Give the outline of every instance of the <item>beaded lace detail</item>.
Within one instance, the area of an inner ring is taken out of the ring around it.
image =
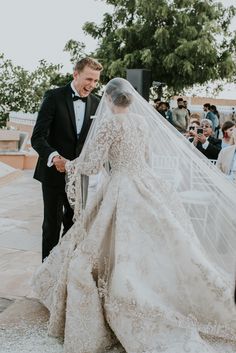
[[[118,115],[110,119],[104,120],[84,155],[73,161],[67,163],[67,191],[69,199],[77,214],[75,224],[61,240],[35,274],[33,283],[37,295],[50,311],[49,331],[51,335],[64,337],[64,353],[103,353],[107,352],[146,353],[232,353],[236,351],[236,325],[232,283],[226,274],[220,272],[203,251],[179,198],[171,186],[151,173],[146,160],[146,151],[148,140],[144,121],[137,115]],[[91,175],[97,173],[108,160],[111,167],[111,177],[103,192],[88,204],[83,213],[81,205],[81,186],[80,174]]]

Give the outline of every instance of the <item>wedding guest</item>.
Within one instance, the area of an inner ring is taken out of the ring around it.
[[[188,108],[188,104],[187,100],[184,100],[183,102],[184,104],[184,108],[188,111],[189,117],[191,114],[191,113],[189,109]]]
[[[215,114],[211,111],[211,107],[210,103],[205,103],[203,106],[204,114],[204,118],[210,120],[212,122],[212,126],[213,134],[215,133],[215,129],[218,123],[218,120]]]
[[[157,111],[165,118],[166,118],[166,114],[168,109],[166,103],[167,102],[160,102],[157,108]]]
[[[215,133],[214,135],[217,139],[219,137],[220,123],[220,116],[219,111],[218,111],[216,106],[215,105],[211,105],[210,107],[210,111],[215,115]]]
[[[222,139],[222,148],[223,148],[227,147],[232,144],[231,141],[231,139],[235,125],[234,122],[230,121],[225,121],[221,128],[223,136]]]
[[[227,175],[228,178],[235,182],[236,182],[236,128],[233,128],[232,135],[230,141],[231,145],[227,145],[229,146],[224,148],[220,151],[216,164],[216,165],[223,173]]]
[[[190,140],[190,142],[191,142],[195,145],[197,149],[203,153],[208,159],[217,159],[219,153],[221,149],[221,140],[214,137],[213,136],[213,128],[212,121],[208,119],[202,119],[200,124],[201,132],[198,128],[197,131],[193,131],[194,138],[193,136]]]
[[[157,98],[154,99],[154,107],[157,111],[159,106],[159,105],[161,101],[161,99],[157,97]]]
[[[200,122],[197,120],[193,120],[189,125],[187,129],[187,133],[186,131],[185,137],[188,137],[186,138],[191,139],[193,136],[194,138],[194,132],[197,132],[197,128],[201,127],[200,126]]]
[[[183,98],[179,97],[177,100],[177,107],[173,109],[172,114],[172,118],[173,124],[179,132],[184,133],[186,132],[189,121],[189,115],[187,110],[184,106],[184,103]]]
[[[198,113],[191,113],[190,117],[190,121],[189,121],[191,125],[192,121],[196,121],[196,120],[200,122],[201,118],[200,114]]]

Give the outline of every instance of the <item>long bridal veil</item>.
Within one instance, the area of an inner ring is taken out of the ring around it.
[[[175,193],[186,211],[183,221],[189,220],[189,233],[196,238],[208,258],[225,278],[229,280],[230,289],[233,297],[233,289],[235,274],[236,242],[236,188],[234,184],[227,180],[223,174],[183,136],[148,103],[135,90],[127,80],[119,78],[114,78],[107,84],[81,155],[77,162],[90,165],[92,161],[99,159],[99,155],[94,150],[95,146],[101,150],[102,140],[108,132],[115,128],[112,123],[117,116],[115,108],[120,99],[127,98],[123,101],[127,103],[127,117],[135,129],[139,128],[146,131],[146,164],[151,173],[168,185],[167,193]],[[81,190],[80,184],[81,180],[80,175],[76,171],[76,160],[72,169],[69,170],[67,188],[69,200],[75,209],[75,219],[82,219],[89,204],[85,205],[85,198],[91,199],[98,205],[102,200],[102,195],[111,176],[112,171],[109,160],[109,151],[104,150],[101,165],[88,173],[96,175],[100,169],[106,170],[105,177],[100,178],[97,191],[94,195],[94,188],[89,187],[87,197],[83,197],[83,205],[78,201],[82,198],[77,194],[84,190],[83,181]],[[169,247],[175,252],[175,243],[170,243]],[[130,157],[124,154],[124,160]]]

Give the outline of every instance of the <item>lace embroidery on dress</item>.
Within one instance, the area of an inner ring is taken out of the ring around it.
[[[231,319],[233,304],[229,278],[216,269],[202,249],[185,209],[172,185],[155,175],[146,161],[147,136],[145,123],[139,115],[127,114],[104,119],[98,128],[96,134],[80,157],[74,161],[67,163],[67,190],[69,201],[75,211],[75,224],[62,239],[39,269],[35,276],[34,286],[40,299],[50,310],[49,334],[65,337],[65,353],[99,353],[110,352],[117,343],[120,351],[130,353],[184,352],[195,353],[225,353],[231,352],[217,349],[218,340],[223,338],[227,343],[235,339],[236,326],[235,319]],[[81,201],[81,175],[89,175],[96,174],[108,160],[111,168],[111,178],[100,194],[83,209]],[[216,335],[214,350],[205,341],[213,340]]]

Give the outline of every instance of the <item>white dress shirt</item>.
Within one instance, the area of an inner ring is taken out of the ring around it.
[[[229,176],[230,176],[230,179],[233,179],[231,180],[236,181],[236,151],[234,154],[232,165]]]
[[[209,145],[208,137],[207,136],[205,143],[202,144],[202,146],[204,149],[208,149],[207,148]]]
[[[74,110],[75,114],[76,123],[77,135],[79,135],[84,121],[84,117],[85,113],[86,103],[81,100],[76,100],[78,101],[73,101]],[[74,89],[73,80],[71,83],[71,87],[74,92],[75,97],[76,96],[80,96],[79,95],[75,88]]]

